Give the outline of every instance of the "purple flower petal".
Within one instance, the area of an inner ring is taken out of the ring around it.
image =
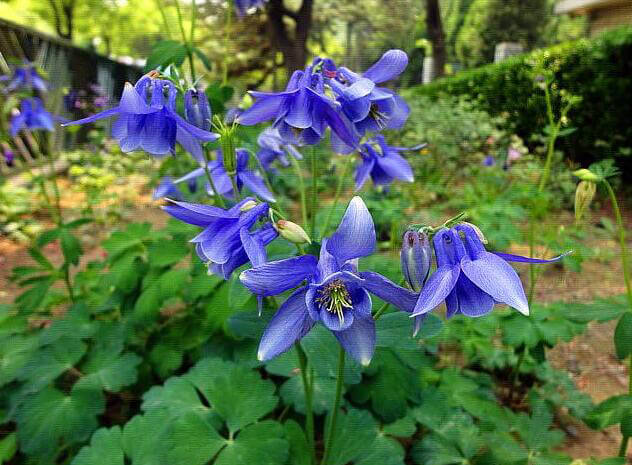
[[[269,323],[264,332],[260,342],[257,356],[260,361],[264,361],[269,360],[286,351],[297,341],[307,334],[314,324],[314,322],[309,316],[305,303],[305,298],[306,288],[304,287],[294,292],[281,306]]]
[[[145,100],[137,91],[131,83],[127,82],[125,85],[120,101],[119,106],[120,111],[124,113],[137,114],[147,114],[156,111],[148,105]]]
[[[529,314],[528,302],[521,282],[515,270],[506,262],[501,258],[489,252],[481,252],[476,260],[471,260],[466,257],[462,260],[461,265],[463,271],[468,278],[477,286],[497,301],[505,303],[519,311],[525,315]]]
[[[387,278],[375,272],[368,271],[360,273],[360,277],[364,280],[362,287],[373,294],[403,311],[411,313],[414,309],[418,298],[417,294],[394,283]]]
[[[331,237],[327,243],[328,251],[333,255],[341,262],[356,258],[369,256],[373,253],[376,247],[376,236],[375,229],[372,217],[362,199],[356,196],[351,201],[348,206],[337,230]]]
[[[377,162],[385,173],[390,176],[397,179],[408,182],[413,182],[414,180],[412,169],[407,160],[392,150],[386,156],[378,157]]]
[[[402,73],[405,69],[408,63],[408,58],[406,53],[401,50],[393,49],[384,53],[381,58],[364,73],[363,72],[363,77],[367,78],[376,83],[380,83],[392,79]]]
[[[572,253],[572,250],[551,259],[539,259],[526,257],[517,255],[498,252],[492,252],[493,254],[498,256],[506,261],[512,262],[533,263],[540,264],[557,262],[566,256]]]
[[[284,92],[283,94],[275,95],[266,94],[259,97],[257,101],[249,108],[236,118],[237,123],[245,126],[253,125],[276,118],[286,98]]]
[[[465,315],[471,317],[477,317],[485,315],[491,312],[495,303],[493,298],[471,282],[463,272],[459,277],[455,288],[459,311]]]
[[[367,318],[355,318],[353,324],[347,329],[343,331],[337,331],[333,332],[341,345],[348,354],[355,360],[364,366],[369,365],[374,353],[376,337],[375,324],[373,319],[371,317]]]
[[[102,119],[114,116],[120,113],[120,107],[115,107],[110,109],[82,119],[65,123],[61,126],[79,125],[96,121]]]
[[[375,163],[375,159],[367,157],[362,157],[362,160],[355,170],[355,181],[356,191],[361,189],[369,177]]]
[[[429,312],[442,303],[454,288],[461,272],[459,264],[451,266],[440,266],[430,277],[426,283],[419,296],[413,312],[413,316],[417,316]]]
[[[270,296],[279,294],[298,285],[304,280],[314,276],[317,272],[316,266],[317,262],[315,257],[311,255],[305,255],[266,263],[256,268],[250,269],[241,273],[240,278],[242,284],[248,288],[253,294],[264,296]]]
[[[269,202],[276,202],[276,200],[272,193],[269,191],[265,183],[262,178],[258,176],[250,170],[243,170],[238,173],[239,177],[245,186],[251,191],[263,199]]]

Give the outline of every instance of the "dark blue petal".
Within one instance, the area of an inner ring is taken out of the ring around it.
[[[521,282],[519,277],[515,270],[506,262],[501,258],[488,252],[483,252],[474,260],[470,260],[467,256],[462,260],[461,265],[463,271],[468,278],[477,286],[497,301],[504,303],[516,309],[525,315],[529,314],[528,302]]]
[[[340,263],[344,262],[351,259],[369,256],[373,253],[376,247],[376,235],[373,220],[366,206],[361,198],[356,196],[352,199],[347,208],[339,226],[327,243],[328,251],[338,259]]]
[[[266,263],[254,269],[247,270],[241,273],[240,278],[241,282],[252,292],[257,295],[266,296],[270,296],[279,294],[296,286],[304,280],[316,275],[317,271],[316,267],[317,263],[316,258],[310,255],[295,257]]]
[[[378,157],[377,162],[385,173],[393,178],[408,182],[413,182],[414,180],[412,169],[408,161],[396,153],[394,152],[390,152],[386,156]]]
[[[125,84],[118,108],[122,113],[137,114],[147,114],[156,111],[148,105],[145,100],[129,82]]]
[[[460,273],[460,267],[458,264],[453,266],[440,266],[430,277],[419,295],[416,305],[414,309],[413,316],[417,316],[429,312],[442,303],[454,288],[459,277]]]
[[[373,169],[375,162],[374,158],[368,157],[363,156],[360,164],[356,167],[355,174],[355,182],[356,190],[360,190],[368,178],[370,174]]]
[[[551,259],[539,259],[510,254],[498,252],[492,252],[493,254],[498,256],[506,261],[513,262],[532,263],[541,264],[557,262],[566,256],[572,253],[572,250]]]
[[[278,115],[286,98],[285,93],[278,95],[267,95],[259,97],[257,101],[249,108],[236,118],[237,123],[239,124],[248,126],[275,119]]]
[[[61,126],[79,125],[93,122],[102,119],[114,116],[120,113],[120,107],[115,107],[110,109],[82,119],[65,123]]]
[[[459,277],[455,289],[460,313],[470,317],[477,317],[485,315],[492,311],[495,302],[493,298],[471,282],[463,272]]]
[[[368,318],[355,318],[353,324],[347,329],[343,331],[337,331],[333,332],[341,345],[347,353],[355,360],[364,366],[369,365],[375,350],[376,333],[374,320],[370,317]]]
[[[387,278],[375,272],[368,271],[360,273],[360,277],[364,280],[362,287],[378,297],[403,311],[412,312],[416,305],[418,298],[417,294],[394,283]]]
[[[314,324],[314,321],[310,318],[305,305],[305,295],[306,289],[303,287],[294,292],[281,306],[269,323],[265,330],[260,342],[257,356],[260,361],[265,361],[275,357],[291,348],[293,344],[307,334]]]
[[[383,56],[362,75],[376,83],[380,83],[394,78],[404,71],[408,63],[408,58],[406,53],[401,50],[394,49],[388,51],[382,55]]]

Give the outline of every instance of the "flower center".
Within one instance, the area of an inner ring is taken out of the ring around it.
[[[377,104],[373,103],[370,108],[369,116],[373,118],[376,122],[379,128],[382,129],[386,127],[388,120],[387,115],[380,111]]]
[[[343,281],[339,279],[330,282],[318,290],[318,296],[315,300],[320,306],[325,308],[329,312],[337,315],[342,325],[344,322],[344,316],[343,312],[344,308],[351,308],[352,306],[351,297]]]

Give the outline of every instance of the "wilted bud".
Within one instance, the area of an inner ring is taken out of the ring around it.
[[[275,228],[278,231],[280,236],[291,242],[295,244],[302,244],[307,243],[311,244],[311,240],[309,236],[302,227],[290,221],[284,220],[280,220],[273,224]]]
[[[596,185],[594,182],[586,181],[581,181],[577,186],[575,194],[575,218],[578,223],[588,209],[594,197],[596,190]]]
[[[425,233],[411,230],[409,230],[404,233],[402,246],[400,254],[402,272],[410,287],[416,292],[421,291],[428,277],[431,263],[432,251],[428,237]]]
[[[589,170],[584,168],[577,170],[572,173],[581,180],[583,181],[587,181],[595,183],[602,181],[602,178],[597,175]]]
[[[240,211],[242,212],[246,212],[257,206],[257,202],[253,200],[248,200],[240,207]]]
[[[184,103],[185,115],[187,122],[197,127],[206,131],[210,131],[211,127],[211,108],[206,95],[202,90],[191,89],[186,92],[184,96]]]

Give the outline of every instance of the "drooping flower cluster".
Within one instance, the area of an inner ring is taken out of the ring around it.
[[[291,164],[286,155],[293,157],[297,160],[303,160],[302,154],[292,144],[286,143],[279,133],[277,129],[273,127],[268,127],[261,132],[258,137],[257,142],[260,148],[256,155],[264,170],[274,170],[271,166],[274,161],[278,160],[283,167],[287,167]]]
[[[11,118],[9,125],[10,136],[15,137],[19,131],[24,129],[53,131],[55,118],[46,110],[42,100],[36,97],[22,99],[19,111],[15,111]]]
[[[36,67],[32,64],[28,63],[20,67],[15,68],[13,75],[11,77],[3,76],[0,80],[8,82],[4,92],[12,92],[23,89],[28,90],[36,90],[44,93],[48,91],[48,86],[46,82],[39,74]]]
[[[202,128],[186,120],[176,113],[176,99],[178,90],[171,81],[160,78],[157,72],[151,72],[144,76],[133,86],[127,82],[118,106],[85,118],[65,124],[76,125],[89,123],[109,117],[118,116],[112,127],[112,135],[118,142],[123,152],[142,150],[157,156],[162,156],[175,151],[175,142],[179,143],[199,161],[203,161],[201,143],[216,140],[219,136],[204,128],[205,121],[200,121],[197,114],[204,114],[202,109],[195,110],[195,104],[201,105],[197,93],[193,97],[194,90],[187,97],[187,114],[195,115],[191,120],[202,123]]]
[[[240,280],[251,292],[260,297],[278,295],[293,288],[297,288],[280,307],[265,330],[259,346],[258,355],[259,360],[268,360],[287,350],[298,340],[308,333],[318,321],[332,332],[349,355],[362,364],[367,365],[372,358],[375,346],[375,324],[371,313],[372,304],[369,292],[406,311],[411,312],[416,298],[416,294],[398,286],[377,273],[358,271],[358,259],[372,254],[376,246],[375,230],[372,218],[363,201],[358,197],[353,197],[336,231],[330,238],[323,238],[318,259],[312,255],[304,255],[266,263],[252,268],[241,273]]]
[[[448,319],[459,313],[474,318],[490,313],[496,303],[504,303],[514,308],[525,315],[529,314],[528,302],[518,274],[507,262],[548,263],[560,260],[564,255],[549,260],[537,259],[502,253],[491,253],[486,250],[479,229],[467,223],[461,223],[454,227],[441,229],[432,237],[437,266],[436,271],[426,280],[429,268],[428,258],[429,244],[422,239],[408,243],[406,236],[402,254],[402,265],[405,276],[413,289],[420,289],[419,294],[412,316],[422,317],[442,303],[446,304]]]
[[[236,121],[245,126],[273,120],[273,125],[286,142],[297,145],[314,145],[324,138],[327,127],[331,128],[331,140],[334,150],[341,153],[348,153],[359,148],[360,139],[365,133],[402,127],[408,116],[409,108],[402,98],[388,89],[376,85],[397,77],[405,68],[408,62],[407,54],[400,50],[390,50],[361,76],[343,67],[337,68],[332,60],[317,58],[304,70],[295,71],[291,77],[284,92],[270,93],[250,91],[256,101],[252,106],[237,117]]]

